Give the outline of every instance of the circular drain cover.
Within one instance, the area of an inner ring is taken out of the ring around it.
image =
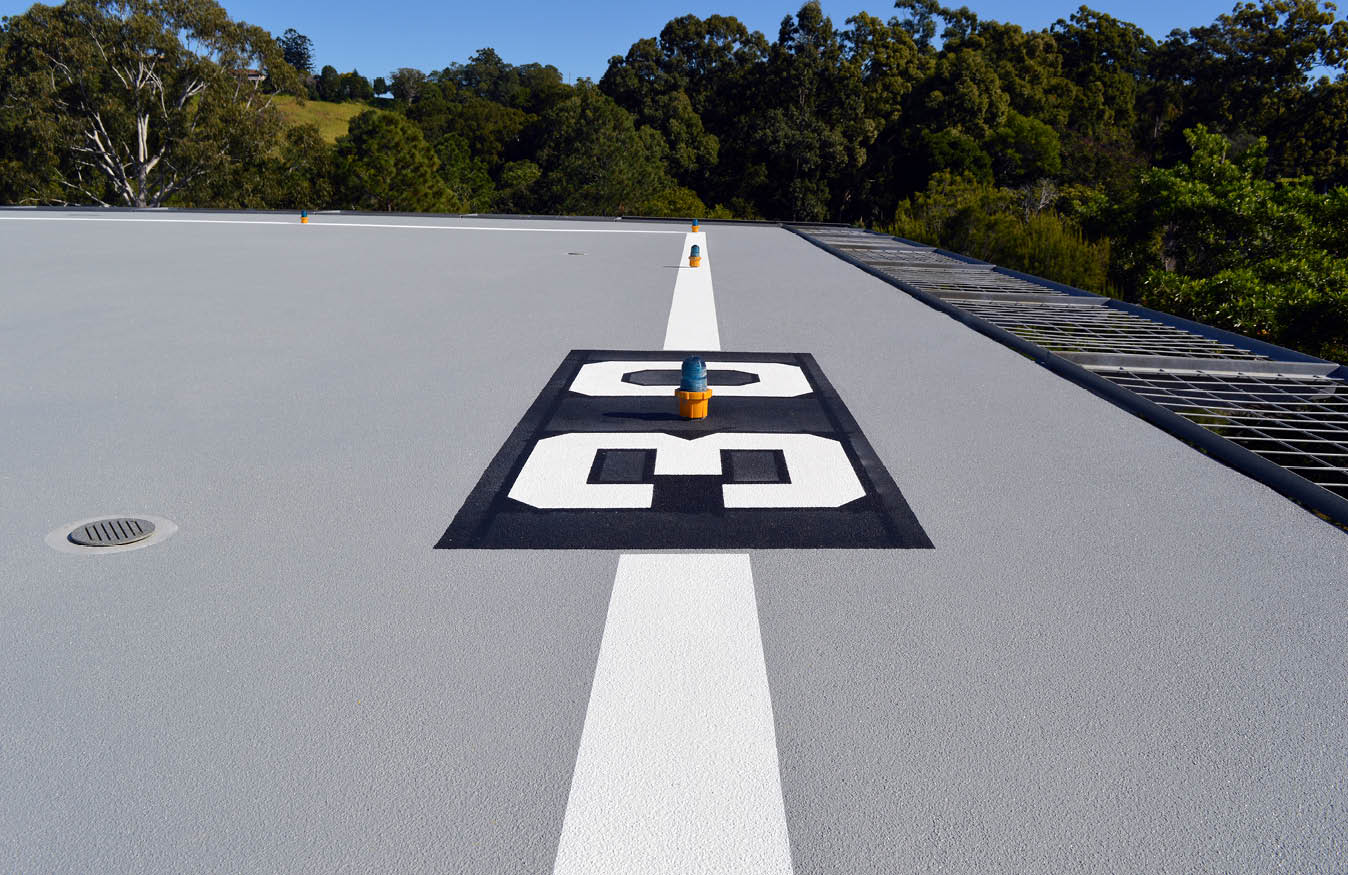
[[[92,547],[108,547],[134,543],[150,537],[155,531],[154,523],[146,519],[123,517],[98,520],[78,527],[68,535],[68,540],[74,544]]]

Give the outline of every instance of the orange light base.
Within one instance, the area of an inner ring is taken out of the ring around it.
[[[711,389],[701,392],[687,392],[676,389],[675,394],[678,399],[680,416],[686,419],[703,419],[708,416],[709,400],[713,394]]]
[[[700,267],[701,261],[701,256],[689,256],[689,266],[695,268]]]
[[[307,224],[309,220],[308,221],[308,217],[301,217],[300,221],[304,224]]]

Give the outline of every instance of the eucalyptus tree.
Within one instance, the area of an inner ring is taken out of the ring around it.
[[[232,20],[214,0],[70,0],[59,7],[39,5],[5,23],[6,110],[20,114],[20,126],[39,133],[59,157],[51,173],[64,201],[154,208],[206,175],[224,171],[237,162],[254,158],[272,147],[283,124],[260,85],[266,75],[281,90],[298,88],[298,73],[283,60],[281,48],[264,29]]]

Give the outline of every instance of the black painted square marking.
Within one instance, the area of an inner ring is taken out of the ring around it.
[[[567,356],[492,461],[435,547],[439,548],[570,549],[929,548],[933,545],[849,412],[810,354],[705,352],[713,395],[708,419],[690,422],[679,417],[671,383],[686,352],[574,351]]]
[[[591,484],[602,483],[614,484],[627,483],[653,483],[655,460],[656,454],[654,450],[636,449],[601,449],[595,451],[594,461],[587,482]]]
[[[739,483],[791,483],[789,472],[784,452],[778,450],[721,450],[722,465],[726,478],[726,482]]]

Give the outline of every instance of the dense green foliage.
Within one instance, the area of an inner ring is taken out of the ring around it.
[[[981,182],[969,175],[957,176],[943,170],[932,178],[929,188],[901,204],[893,225],[885,229],[898,236],[935,244],[954,251],[1100,293],[1111,292],[1108,274],[1110,255],[1109,238],[1087,241],[1078,223],[1047,208],[1058,195],[1050,184],[1042,183],[1016,191]]]
[[[357,209],[388,211],[460,211],[466,204],[457,200],[438,173],[440,161],[416,125],[398,114],[370,110],[352,120],[349,132],[336,143],[336,179],[340,186],[337,194],[341,202]]]
[[[489,48],[430,73],[403,67],[373,81],[327,64],[313,74],[316,47],[294,28],[279,39],[229,19],[214,0],[71,0],[60,7],[36,6],[0,27],[0,200],[18,203],[110,203],[760,217],[864,224],[1327,355],[1348,356],[1348,212],[1348,24],[1320,0],[1241,2],[1211,24],[1155,39],[1130,23],[1086,7],[1038,32],[925,0],[900,0],[888,21],[860,11],[838,27],[811,1],[786,17],[772,39],[727,16],[681,16],[611,59],[601,81],[567,84],[552,65],[507,63]],[[287,128],[266,100],[275,90],[369,107],[334,146],[310,128]],[[133,84],[147,57],[163,87],[151,94]],[[247,69],[265,69],[266,83],[245,82]]]
[[[1327,195],[1316,194],[1307,178],[1267,180],[1267,141],[1262,138],[1232,159],[1226,139],[1199,126],[1185,133],[1193,151],[1192,159],[1171,169],[1153,169],[1145,172],[1138,194],[1133,247],[1143,249],[1129,260],[1137,272],[1135,287],[1143,304],[1348,362],[1348,188],[1339,187]]]

